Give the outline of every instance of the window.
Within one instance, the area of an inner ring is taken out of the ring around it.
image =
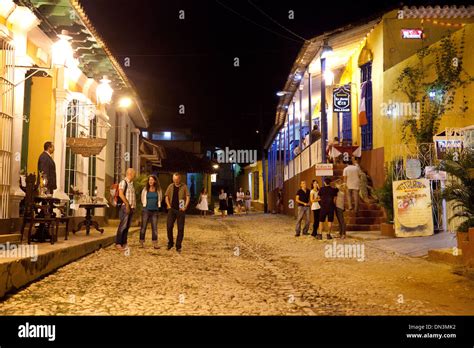
[[[77,155],[74,154],[69,146],[66,146],[66,152],[65,175],[65,193],[69,195],[71,202],[73,198],[72,187],[76,186],[76,177],[77,159]],[[67,109],[66,118],[66,137],[77,137],[78,133],[79,106],[79,100],[72,100],[68,105]]]
[[[352,117],[351,112],[343,112],[342,115],[342,140],[345,142],[352,142]]]
[[[366,115],[368,124],[361,127],[362,143],[362,150],[371,150],[373,147],[373,117],[372,94],[371,73],[372,63],[370,62],[361,67],[361,83],[365,82],[368,84],[367,87],[365,104],[366,106]]]
[[[88,176],[88,187],[89,195],[91,196],[95,196],[96,182],[97,177],[96,176],[96,172],[97,160],[95,155],[89,157]],[[94,117],[94,118],[90,120],[90,129],[89,133],[91,138],[96,138],[97,134],[97,117]]]

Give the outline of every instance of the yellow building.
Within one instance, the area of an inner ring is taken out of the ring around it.
[[[302,145],[306,135],[314,125],[321,127],[321,96],[326,98],[327,130],[327,141],[337,137],[346,145],[361,146],[362,167],[368,171],[377,188],[384,182],[384,164],[398,155],[397,148],[407,142],[416,142],[412,139],[404,140],[402,136],[402,125],[406,111],[413,113],[420,112],[420,103],[412,104],[408,97],[396,88],[398,79],[406,67],[416,66],[418,59],[417,53],[423,48],[438,48],[444,37],[452,33],[451,39],[459,51],[458,62],[461,62],[467,76],[474,76],[474,47],[468,43],[474,42],[474,6],[431,7],[407,7],[389,12],[362,25],[344,27],[325,33],[306,42],[298,55],[282,92],[276,115],[275,124],[267,138],[265,146],[268,150],[270,192],[302,178],[315,178],[314,165],[323,161],[321,141]],[[474,124],[474,83],[457,91],[452,109],[443,116],[439,123],[438,132],[450,127],[463,127]],[[350,93],[348,110],[333,112],[333,90],[344,86]],[[435,78],[434,55],[430,54],[424,59],[426,80]],[[367,86],[365,107],[368,124],[361,127],[360,122],[362,84]],[[459,111],[465,99],[471,108],[464,114]],[[321,94],[322,76],[325,84],[325,92]],[[322,59],[325,66],[322,74]]]
[[[24,196],[20,186],[20,173],[37,173],[38,158],[46,141],[52,141],[56,147],[53,156],[56,166],[57,188],[52,195],[66,202],[73,200],[72,187],[92,196],[106,197],[111,183],[116,182],[122,177],[127,167],[139,168],[138,144],[139,136],[138,128],[147,128],[148,120],[135,90],[121,67],[95,29],[77,0],[24,0],[20,1],[0,0],[0,77],[5,83],[1,83],[0,124],[0,234],[18,230],[19,214],[19,203]],[[87,138],[87,144],[103,141],[105,145],[96,155],[87,157],[81,155],[68,139],[75,141],[80,138]],[[74,216],[85,215],[81,208],[69,211]],[[105,215],[100,208],[95,215]],[[128,102],[118,106],[119,99]]]
[[[242,186],[244,193],[249,189],[252,200],[252,205],[253,209],[260,211],[264,211],[265,196],[265,183],[263,175],[263,168],[262,161],[260,160],[256,162],[243,167],[242,173],[238,176],[238,185],[237,189]],[[267,162],[265,162],[267,169],[268,169]]]

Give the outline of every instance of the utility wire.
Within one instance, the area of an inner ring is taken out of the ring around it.
[[[230,7],[222,3],[218,0],[216,0],[217,3],[224,8],[238,16],[255,25],[263,29],[286,39],[294,42],[301,43],[301,41],[281,34],[270,29],[252,20],[236,11]]]
[[[291,34],[304,41],[308,41],[308,40],[289,29],[284,26],[277,21],[260,8],[256,5],[250,0],[248,0],[248,2],[266,17],[279,26]]]

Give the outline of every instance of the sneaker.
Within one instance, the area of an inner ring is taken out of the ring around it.
[[[117,250],[122,251],[124,251],[124,249],[120,244],[116,244],[115,246]]]
[[[301,235],[299,234],[295,234],[295,237],[299,237]]]
[[[318,234],[314,237],[318,240],[322,240],[322,235],[320,234]]]
[[[167,250],[169,250],[173,248],[173,246],[172,245],[168,245],[167,248]]]
[[[181,253],[181,248],[178,248],[175,250],[179,253]]]
[[[153,244],[154,249],[160,249],[160,247],[156,242],[154,243]]]
[[[328,233],[327,238],[329,240],[334,238],[329,234]]]

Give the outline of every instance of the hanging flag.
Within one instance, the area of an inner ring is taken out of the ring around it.
[[[367,89],[368,83],[364,81],[361,85],[361,95],[359,109],[359,126],[363,126],[368,124],[368,122],[366,112],[366,99]]]

